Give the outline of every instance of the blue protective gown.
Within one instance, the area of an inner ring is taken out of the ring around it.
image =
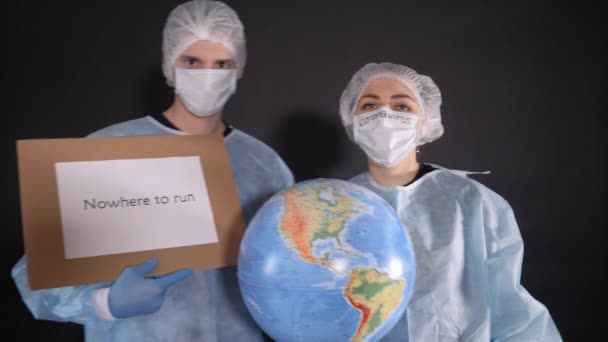
[[[263,334],[247,311],[241,296],[236,275],[236,267],[197,271],[190,277],[168,289],[162,308],[153,314],[105,322],[97,316],[91,303],[92,294],[95,289],[110,286],[110,284],[94,284],[32,291],[28,288],[26,263],[24,255],[13,268],[12,275],[24,301],[36,319],[67,321],[84,324],[86,341],[263,341]],[[227,148],[245,221],[249,221],[261,205],[275,193],[293,184],[293,175],[279,156],[267,145],[239,130],[234,129],[224,138]],[[148,116],[108,127],[94,133],[89,137],[134,136],[184,134],[179,131],[164,126],[154,118]]]
[[[377,193],[396,209],[410,235],[416,260],[416,275],[413,293],[405,314],[393,329],[380,341],[473,341],[477,342],[498,341],[561,341],[560,335],[546,307],[531,296],[520,284],[523,249],[523,242],[511,207],[503,198],[478,182],[468,178],[461,171],[451,171],[435,165],[438,169],[426,174],[412,184],[400,187],[384,187],[375,182],[369,173],[364,173],[350,180]]]

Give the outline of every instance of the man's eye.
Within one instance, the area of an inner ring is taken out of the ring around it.
[[[187,66],[195,66],[197,64],[197,60],[192,58],[186,58],[184,61]]]
[[[232,60],[221,60],[215,62],[215,68],[220,69],[235,69],[236,67],[236,62]]]

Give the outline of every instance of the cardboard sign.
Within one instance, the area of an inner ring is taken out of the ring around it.
[[[30,289],[37,289],[113,281],[126,266],[140,263],[154,256],[159,257],[159,265],[151,275],[165,274],[183,268],[203,269],[236,265],[239,245],[244,231],[244,222],[226,148],[221,136],[188,135],[184,136],[161,136],[20,140],[17,145],[23,231]]]

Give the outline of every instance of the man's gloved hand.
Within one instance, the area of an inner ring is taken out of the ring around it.
[[[115,318],[125,318],[140,315],[150,314],[158,310],[161,306],[164,300],[165,291],[174,284],[192,275],[192,269],[183,269],[163,276],[153,277],[145,277],[145,275],[153,270],[158,265],[158,260],[154,258],[143,263],[125,268],[117,279],[112,285],[109,290],[108,299],[108,306],[111,313]]]

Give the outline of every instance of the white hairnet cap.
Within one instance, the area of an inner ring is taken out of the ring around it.
[[[422,109],[421,124],[421,129],[418,139],[418,145],[431,142],[437,139],[443,135],[444,131],[441,121],[440,105],[442,101],[440,91],[438,87],[430,77],[419,74],[414,70],[405,66],[391,63],[369,63],[356,72],[343,92],[340,101],[340,113],[343,124],[350,139],[353,140],[353,118],[356,105],[365,90],[372,81],[381,78],[390,78],[398,80],[408,87],[414,94]]]
[[[200,40],[207,40],[222,44],[232,53],[237,65],[239,79],[244,71],[246,59],[246,48],[243,25],[239,19],[235,11],[223,2],[203,0],[194,0],[177,6],[170,14],[164,27],[162,48],[163,54],[163,72],[169,85],[174,87],[174,63],[177,57],[194,42]]]

